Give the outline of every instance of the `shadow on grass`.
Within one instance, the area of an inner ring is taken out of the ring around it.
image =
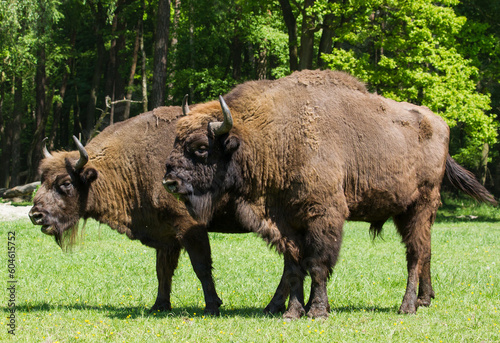
[[[151,313],[147,307],[135,306],[129,307],[104,305],[100,306],[92,305],[73,304],[69,305],[54,305],[46,303],[40,303],[33,305],[24,305],[16,306],[16,312],[21,313],[67,311],[67,312],[78,311],[93,311],[101,313],[109,318],[124,319],[131,319],[145,317],[170,318],[179,318],[186,319],[205,316],[205,318],[210,316],[203,313],[204,308],[198,307],[193,307],[175,308],[171,311],[155,312]],[[281,318],[283,313],[275,314],[270,314],[264,313],[264,308],[248,307],[228,309],[221,307],[220,312],[220,318],[231,318],[235,317],[252,318]],[[343,306],[341,307],[333,307],[330,313],[345,313],[362,312],[385,313],[397,313],[398,309],[397,306],[393,307],[361,306]],[[11,309],[1,306],[0,310],[8,313]]]
[[[481,223],[498,223],[499,221],[498,216],[468,215],[451,215],[444,213],[440,213],[438,209],[438,211],[435,222],[438,223],[472,223],[476,222]]]
[[[398,313],[399,308],[398,305],[391,307],[366,306],[356,306],[350,305],[352,306],[333,307],[331,310],[331,313],[350,313],[359,312],[380,313]]]
[[[77,303],[65,305],[56,305],[45,303],[39,303],[32,305],[22,305],[16,306],[16,312],[19,313],[45,312],[64,311],[70,312],[75,311],[93,311],[101,313],[110,318],[129,319],[144,317],[173,318],[187,318],[200,317],[204,315],[204,308],[200,307],[194,307],[190,306],[179,308],[175,308],[170,311],[164,311],[150,312],[149,307],[138,306],[134,306],[90,305]],[[238,316],[251,318],[258,317],[273,317],[273,315],[265,314],[262,308],[257,308],[253,307],[234,309],[225,309],[221,306],[220,313],[221,317],[226,317]],[[3,306],[0,309],[0,310],[9,313],[11,309]]]

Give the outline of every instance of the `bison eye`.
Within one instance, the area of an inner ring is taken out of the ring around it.
[[[60,192],[61,192],[68,195],[72,189],[73,187],[73,185],[70,180],[65,180],[59,186],[59,188]]]
[[[206,145],[200,145],[195,149],[194,154],[198,157],[203,158],[207,157],[208,153],[208,146]]]

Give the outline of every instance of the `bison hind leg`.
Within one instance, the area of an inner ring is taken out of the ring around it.
[[[323,215],[312,218],[308,224],[308,230],[305,239],[305,252],[302,264],[311,277],[311,291],[308,303],[306,307],[308,317],[313,318],[328,318],[330,309],[327,292],[327,282],[337,261],[342,241],[342,233],[345,216],[335,208],[331,207],[324,210]]]
[[[419,288],[417,300],[417,305],[420,306],[429,307],[431,303],[431,299],[434,299],[435,295],[431,284],[430,263],[430,257],[429,260],[425,261],[420,272],[419,279]]]
[[[304,291],[303,293],[304,280],[306,273],[304,269],[287,251],[285,254],[285,265],[283,278],[284,278],[286,286],[289,290],[290,296],[287,310],[283,313],[283,318],[291,320],[300,318],[305,314],[304,303]]]
[[[431,226],[433,225],[438,207],[440,203],[439,187],[435,187],[421,190],[421,196],[413,205],[409,206],[405,212],[394,217],[394,221],[399,232],[406,247],[407,266],[408,272],[407,287],[399,312],[402,313],[414,314],[419,306],[429,306],[433,297],[434,299],[434,292],[431,283],[430,263],[431,261]],[[418,297],[417,294],[417,285],[418,287]]]
[[[161,249],[156,249],[156,267],[158,283],[158,291],[156,300],[149,312],[151,313],[161,311],[170,311],[172,310],[170,301],[171,285],[174,272],[177,267],[181,249],[180,243],[176,240],[171,240],[168,244]]]
[[[285,254],[284,263],[284,268],[282,276],[279,284],[272,299],[269,303],[264,310],[264,313],[269,314],[275,314],[282,313],[286,311],[286,301],[290,293],[290,288],[286,278],[287,278],[287,272],[290,267],[290,262]]]

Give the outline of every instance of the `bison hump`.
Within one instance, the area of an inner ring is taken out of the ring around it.
[[[155,117],[159,119],[167,122],[171,122],[176,120],[182,112],[180,107],[176,106],[164,106],[153,109],[153,113]]]

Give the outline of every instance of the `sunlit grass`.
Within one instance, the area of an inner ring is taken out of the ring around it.
[[[419,308],[417,315],[401,315],[397,313],[406,285],[406,264],[404,250],[391,222],[386,224],[382,238],[371,241],[366,223],[350,223],[346,225],[341,255],[328,285],[331,314],[327,320],[313,320],[306,318],[290,322],[282,320],[280,316],[266,316],[262,311],[272,296],[282,273],[282,258],[266,246],[261,239],[250,234],[242,235],[211,234],[215,280],[218,292],[224,303],[220,317],[203,316],[204,301],[201,286],[192,269],[187,254],[183,253],[173,282],[171,313],[147,313],[156,296],[155,251],[94,222],[88,223],[83,244],[72,253],[63,253],[54,242],[26,220],[0,223],[6,252],[8,231],[16,231],[16,273],[17,285],[16,340],[20,342],[142,342],[148,341],[179,342],[296,342],[300,341],[325,342],[493,342],[500,341],[500,289],[499,285],[500,241],[500,222],[492,220],[470,220],[445,218],[433,227],[433,245],[432,276],[436,296],[430,308]],[[0,275],[5,280],[0,325],[0,341],[13,339],[7,332],[7,260],[4,254]],[[490,211],[488,219],[495,215]]]

